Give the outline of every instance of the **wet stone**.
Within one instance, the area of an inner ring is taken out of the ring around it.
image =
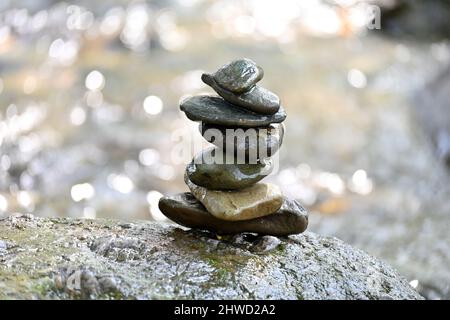
[[[219,97],[204,95],[200,95],[185,99],[180,105],[180,109],[185,112],[186,116],[193,121],[202,121],[209,124],[213,124],[225,126],[240,127],[264,127],[274,123],[280,123],[284,121],[286,117],[286,114],[282,106],[274,115],[262,115],[239,107],[231,104]]]
[[[202,74],[202,81],[213,88],[219,96],[202,95],[190,97],[181,102],[180,108],[191,121],[202,121],[199,128],[203,138],[216,146],[197,154],[186,167],[185,181],[191,192],[190,196],[195,198],[203,209],[185,215],[177,216],[178,212],[188,209],[170,211],[163,199],[160,204],[168,217],[183,225],[218,232],[232,233],[253,231],[244,229],[238,231],[236,223],[265,218],[272,222],[270,216],[276,217],[269,229],[266,224],[260,221],[251,226],[257,231],[260,226],[263,234],[286,234],[302,232],[307,224],[307,217],[297,214],[302,206],[285,200],[279,187],[272,184],[258,183],[272,171],[272,156],[278,151],[282,143],[285,128],[281,123],[285,120],[286,114],[277,95],[255,84],[263,78],[263,70],[252,61],[247,59],[240,59],[223,66],[214,74]],[[222,221],[229,224],[229,230],[223,230]],[[269,242],[266,246],[256,250],[271,250]],[[201,221],[206,218],[209,223]],[[185,204],[185,198],[180,203]]]
[[[281,240],[279,238],[272,236],[267,235],[260,238],[255,242],[251,249],[253,252],[258,253],[264,253],[277,249],[280,244],[281,244]]]
[[[266,177],[272,171],[272,162],[270,159],[263,161],[256,161],[251,164],[240,163],[231,155],[224,155],[220,149],[216,148],[209,148],[204,150],[194,158],[186,168],[186,173],[189,179],[195,184],[211,190],[236,190],[249,187]]]
[[[272,214],[266,216],[248,220],[238,221],[227,221],[218,218],[209,213],[203,205],[190,193],[182,193],[177,195],[162,197],[159,202],[159,207],[162,213],[175,222],[189,228],[208,230],[220,234],[237,234],[246,232],[255,233],[263,235],[282,236],[301,233],[306,230],[308,223],[308,218],[306,210],[295,200],[284,199],[282,207]],[[259,240],[253,247],[254,250],[261,252],[267,250],[274,245],[274,241]],[[259,241],[264,242],[259,245]]]
[[[277,113],[280,107],[280,100],[278,96],[270,91],[257,85],[253,86],[250,90],[237,94],[227,90],[218,85],[212,76],[207,74],[202,74],[202,80],[203,82],[213,88],[216,92],[218,94],[228,102],[235,105],[249,110],[258,113],[271,115]]]
[[[203,123],[199,125],[199,130],[205,140],[215,145],[223,150],[228,154],[232,155],[240,159],[245,157],[245,161],[249,162],[253,159],[264,159],[274,155],[280,149],[284,135],[284,124],[274,124],[267,127],[253,128],[239,128],[227,127]]]
[[[223,191],[209,190],[203,187],[196,185],[185,176],[185,181],[191,192],[205,207],[209,213],[222,220],[235,221],[247,220],[272,214],[280,208],[283,202],[283,197],[280,188],[274,184],[259,183],[247,188],[234,191]]]
[[[238,59],[240,60],[235,60],[227,64],[222,67],[212,75],[214,79],[221,87],[234,93],[241,93],[247,91],[252,88],[255,84],[263,78],[264,74],[263,70],[252,61],[249,59]]]
[[[233,244],[236,245],[247,248],[253,243],[258,236],[253,233],[246,232],[242,232],[244,233],[233,234],[228,241]]]

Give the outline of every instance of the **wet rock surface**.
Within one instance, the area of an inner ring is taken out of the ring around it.
[[[228,221],[214,217],[212,214],[208,213],[203,205],[190,193],[182,193],[172,196],[163,197],[159,203],[160,210],[169,218],[173,221],[186,227],[207,230],[221,234],[233,234],[247,232],[277,236],[283,236],[300,233],[306,230],[308,223],[308,216],[306,210],[296,201],[284,199],[282,207],[274,213],[267,216],[249,220],[239,221]]]
[[[279,123],[284,121],[286,117],[286,114],[282,106],[279,111],[272,115],[268,115],[258,114],[233,105],[218,97],[206,95],[199,95],[185,99],[181,104],[180,108],[191,121],[202,121],[206,123],[226,126],[243,127],[261,127],[270,125],[272,123]]]
[[[281,239],[276,247],[266,252],[254,251],[260,242],[272,242],[250,234],[218,239],[208,233],[197,231],[186,231],[167,224],[135,221],[125,228],[120,226],[120,221],[104,220],[76,220],[65,218],[26,218],[21,215],[0,220],[0,239],[16,245],[0,258],[0,299],[64,299],[68,298],[101,299],[360,299],[421,299],[420,295],[388,265],[334,238],[324,238],[310,232]],[[117,261],[116,252],[128,251],[136,253],[122,261]]]
[[[89,269],[82,267],[77,268],[77,267],[70,266],[68,267],[63,267],[57,272],[55,272],[54,278],[54,286],[56,290],[65,294],[70,297],[77,297],[83,299],[94,299],[101,296],[114,298],[115,297],[119,298],[122,296],[118,286],[120,282],[113,276],[105,274],[101,275],[96,274],[95,269]]]

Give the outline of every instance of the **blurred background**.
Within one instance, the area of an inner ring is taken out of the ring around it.
[[[267,179],[280,185],[287,196],[299,199],[310,211],[310,231],[337,237],[386,261],[395,267],[428,299],[450,299],[450,114],[449,110],[450,82],[450,0],[423,1],[289,0],[172,0],[126,1],[120,0],[63,2],[50,0],[0,0],[0,217],[17,212],[46,216],[164,220],[156,205],[161,195],[186,191],[183,181],[184,165],[172,162],[173,134],[182,128],[197,132],[197,127],[178,110],[179,99],[186,95],[213,91],[201,83],[200,76],[203,71],[211,71],[234,58],[249,57],[263,67],[266,72],[262,84],[280,96],[288,115],[279,172]],[[363,7],[369,3],[379,5],[382,12],[380,30],[368,30]]]

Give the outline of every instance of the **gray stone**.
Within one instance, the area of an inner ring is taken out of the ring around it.
[[[255,128],[236,128],[213,125],[202,123],[199,126],[199,130],[206,141],[210,142],[223,150],[228,154],[235,156],[236,158],[253,159],[265,159],[272,156],[278,151],[282,144],[284,135],[284,124],[274,124],[267,127]]]
[[[207,74],[202,74],[202,81],[213,88],[216,92],[218,94],[230,103],[257,113],[273,115],[280,109],[280,100],[278,96],[270,91],[257,85],[253,86],[250,90],[237,94],[223,88],[217,84],[212,76]]]
[[[270,159],[252,164],[240,164],[235,160],[233,156],[223,156],[223,152],[217,148],[209,148],[204,150],[196,156],[193,159],[186,167],[186,173],[189,179],[197,185],[212,190],[236,190],[249,187],[266,177],[272,171],[272,163]],[[221,163],[215,163],[213,156],[215,154],[219,154]]]
[[[308,223],[308,215],[306,211],[297,201],[285,199],[281,208],[273,214],[266,216],[249,220],[239,221],[228,221],[217,218],[210,214],[200,202],[190,193],[183,193],[172,196],[162,197],[159,204],[160,210],[171,220],[183,226],[191,228],[207,230],[220,234],[237,234],[245,232],[255,233],[265,235],[284,236],[301,233],[306,230]]]
[[[230,91],[234,93],[240,93],[245,92],[252,88],[255,84],[263,78],[264,74],[263,70],[252,61],[249,59],[240,59],[231,62],[227,64],[222,67],[212,75],[218,84],[225,89]]]
[[[201,95],[188,98],[181,102],[180,108],[191,121],[202,121],[206,123],[226,126],[243,127],[262,127],[270,125],[272,123],[280,123],[284,121],[286,117],[286,114],[282,106],[280,108],[278,112],[272,115],[264,115],[255,113],[233,105],[218,97],[206,95]]]
[[[13,220],[9,218],[0,221],[0,233],[4,241],[15,243],[26,251],[9,251],[0,264],[0,299],[58,299],[81,298],[81,290],[87,290],[85,298],[110,299],[331,299],[423,299],[393,268],[377,259],[334,238],[323,237],[310,232],[283,238],[278,248],[266,254],[256,254],[251,251],[254,242],[238,245],[221,239],[220,245],[210,242],[211,235],[195,231],[185,231],[167,224],[152,222],[135,222],[137,228],[126,229],[116,226],[121,221],[105,220],[75,220],[82,222],[74,224],[70,218],[35,218],[34,222],[18,216],[23,228],[17,229]],[[119,279],[115,294],[106,293],[94,286],[82,284],[80,290],[64,290],[65,279],[56,280],[63,266],[69,266],[74,270],[90,270],[91,279],[81,278],[94,284],[107,275]],[[132,247],[138,252],[135,259],[119,263],[111,256],[100,254],[96,251],[105,245],[91,246],[87,242],[76,237],[84,233],[87,238],[110,243],[117,238],[130,238],[145,245]],[[62,246],[67,242],[71,243],[70,247]],[[39,253],[36,248],[44,248]]]
[[[264,253],[277,249],[281,244],[282,243],[280,239],[276,237],[267,235],[258,239],[252,248],[252,251],[258,253]]]

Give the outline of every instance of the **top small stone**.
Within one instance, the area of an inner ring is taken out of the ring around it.
[[[238,59],[240,60],[235,60],[227,64],[222,67],[212,75],[217,84],[222,87],[234,93],[241,93],[245,92],[249,90],[259,81],[263,78],[264,74],[263,69],[255,63],[249,59]]]

